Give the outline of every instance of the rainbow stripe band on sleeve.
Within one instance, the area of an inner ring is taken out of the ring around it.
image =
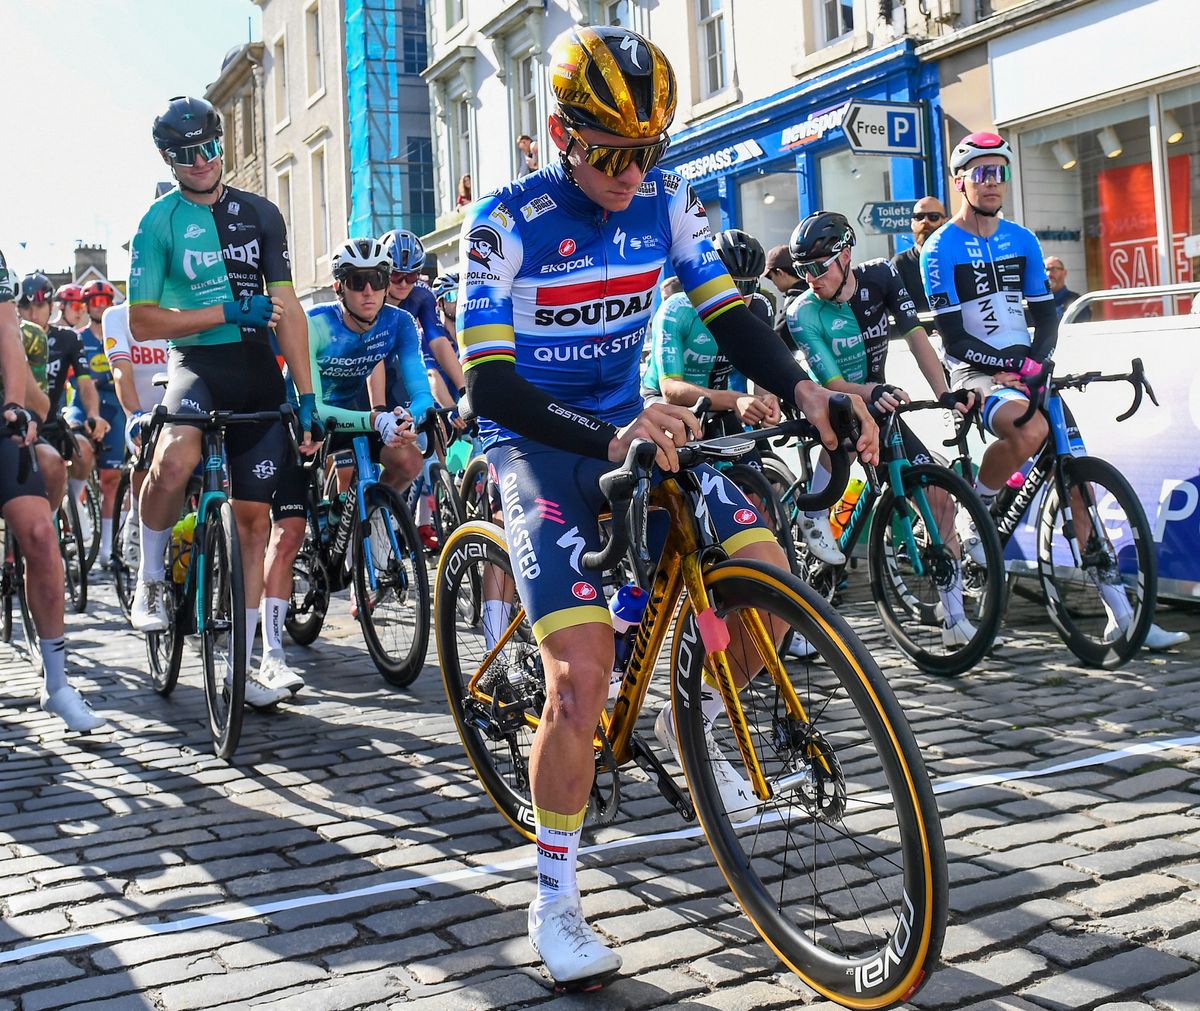
[[[465,372],[481,362],[490,361],[516,362],[515,334],[512,326],[503,324],[485,324],[466,329],[459,335],[460,343],[460,360]]]
[[[744,304],[741,295],[732,284],[727,274],[723,274],[687,293],[703,323],[707,326],[711,321],[738,304]]]

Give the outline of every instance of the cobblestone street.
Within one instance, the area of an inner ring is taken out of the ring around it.
[[[364,1008],[749,1008],[829,1007],[785,970],[733,903],[697,828],[685,825],[638,770],[627,778],[618,822],[585,836],[580,875],[586,914],[625,959],[622,976],[596,995],[554,996],[525,938],[525,910],[534,890],[533,847],[518,841],[475,781],[450,721],[436,665],[428,666],[409,692],[394,692],[376,674],[342,598],[314,649],[288,648],[309,684],[296,703],[267,714],[249,713],[234,767],[212,758],[195,662],[170,700],[155,695],[144,673],[143,641],[125,627],[109,584],[99,585],[89,614],[69,621],[68,642],[75,681],[114,726],[91,737],[67,734],[36,707],[37,679],[17,654],[0,646],[0,1010],[270,1007],[276,1011]],[[1194,634],[1182,651],[1143,657],[1116,673],[1075,667],[1040,608],[1014,598],[996,655],[971,676],[941,681],[902,665],[868,602],[843,608],[879,657],[906,709],[938,791],[951,869],[951,919],[940,967],[912,1005],[921,1009],[1200,1009],[1200,615],[1165,609],[1159,623]],[[647,706],[642,733],[650,741],[655,706]]]

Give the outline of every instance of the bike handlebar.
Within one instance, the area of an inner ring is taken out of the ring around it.
[[[1050,392],[1055,389],[1078,389],[1082,391],[1090,384],[1100,382],[1128,382],[1134,387],[1134,398],[1129,408],[1117,416],[1116,420],[1120,422],[1127,420],[1139,410],[1142,403],[1143,392],[1148,395],[1156,407],[1160,405],[1146,377],[1143,362],[1139,357],[1131,360],[1131,372],[1106,375],[1096,371],[1053,377],[1053,361],[1047,359],[1026,385],[1028,389],[1036,389],[1036,394],[1030,397],[1029,406],[1015,424],[1019,427],[1027,424],[1037,410],[1043,407]]]
[[[215,410],[200,414],[172,414],[161,404],[156,406],[144,428],[138,468],[142,468],[148,463],[162,426],[179,424],[204,429],[223,429],[231,425],[273,423],[281,423],[287,436],[296,462],[300,460],[299,440],[297,436],[298,420],[293,406],[286,403],[276,410],[244,413],[221,410]]]

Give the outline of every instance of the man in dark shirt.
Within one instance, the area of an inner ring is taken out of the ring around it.
[[[798,348],[788,329],[787,320],[787,310],[792,301],[808,290],[808,284],[796,274],[788,245],[778,245],[770,250],[767,255],[764,278],[772,283],[783,295],[783,302],[777,309],[774,329],[786,346],[794,352]]]
[[[1047,256],[1044,260],[1051,292],[1053,296],[1057,314],[1060,320],[1068,307],[1079,298],[1079,294],[1068,289],[1066,282],[1068,272],[1062,260],[1056,256]],[[1091,307],[1084,307],[1071,322],[1085,322],[1091,319]]]
[[[943,204],[935,197],[928,196],[920,199],[914,204],[911,221],[914,246],[895,255],[891,262],[901,277],[907,290],[914,302],[918,313],[929,313],[930,309],[920,274],[920,252],[926,240],[946,222],[946,212]]]

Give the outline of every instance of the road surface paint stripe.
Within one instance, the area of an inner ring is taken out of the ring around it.
[[[285,911],[457,882],[473,878],[531,869],[537,865],[535,855],[483,866],[472,866],[432,875],[413,877],[333,894],[325,893],[293,897],[256,905],[232,905],[204,914],[166,922],[127,921],[101,926],[89,932],[63,935],[0,952],[0,965],[55,953],[204,928],[268,916]],[[1111,764],[1127,758],[1200,745],[1200,735],[1187,737],[1135,743],[1114,751],[1107,751],[1037,769],[1021,769],[981,774],[933,784],[935,794],[946,794],[979,787],[1050,776],[1079,769]],[[581,848],[580,855],[598,852],[610,853],[614,850],[649,843],[692,838],[703,834],[698,824],[675,831],[630,837]],[[780,814],[759,818],[762,823],[778,820]]]

